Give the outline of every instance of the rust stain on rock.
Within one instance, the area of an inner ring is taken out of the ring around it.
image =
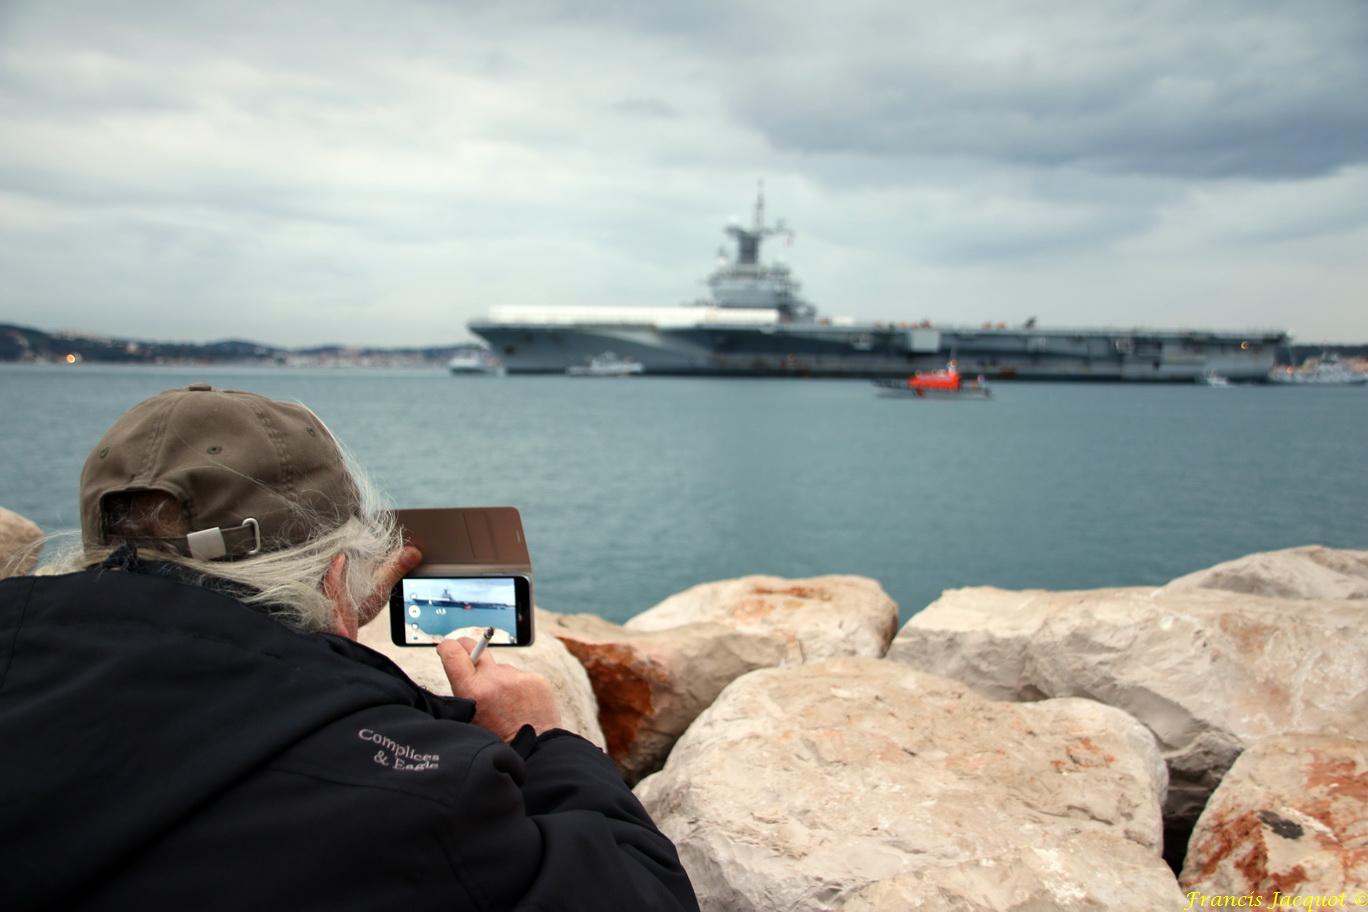
[[[1360,771],[1357,762],[1351,757],[1328,756],[1323,751],[1311,750],[1311,761],[1306,773],[1306,790],[1324,796],[1318,800],[1299,803],[1298,809],[1324,824],[1333,833],[1333,841],[1322,840],[1323,847],[1332,854],[1337,852],[1346,883],[1361,883],[1368,879],[1368,838],[1354,835],[1361,832],[1368,817],[1368,770]]]
[[[833,596],[827,590],[815,587],[797,585],[781,588],[773,588],[757,585],[752,587],[751,594],[759,596],[778,595],[792,598],[808,600],[831,601]]]
[[[733,610],[731,615],[738,620],[761,620],[780,611],[794,611],[804,607],[804,603],[813,601],[830,602],[834,598],[827,589],[811,586],[795,585],[777,588],[760,585],[753,585],[750,590],[749,597],[741,600]]]
[[[1078,743],[1080,747],[1089,752],[1100,757],[1101,761],[1107,765],[1113,765],[1116,761],[1116,757],[1108,753],[1096,744],[1092,739],[1085,736],[1079,739]]]
[[[1230,613],[1221,614],[1217,622],[1219,629],[1231,639],[1241,654],[1250,659],[1260,656],[1266,651],[1275,631],[1270,625],[1256,622]]]
[[[1068,760],[1058,759],[1051,761],[1056,770],[1063,771],[1064,766],[1071,766],[1077,768],[1095,768],[1114,765],[1117,758],[1100,747],[1089,737],[1084,736],[1075,739],[1066,745],[1064,750]]]
[[[1232,856],[1238,848],[1257,839],[1262,825],[1254,813],[1248,812],[1232,817],[1219,817],[1208,825],[1208,835],[1197,845],[1191,854],[1201,862],[1196,880],[1203,881],[1209,879],[1224,860]],[[1256,846],[1256,850],[1262,850],[1261,839]]]
[[[561,641],[586,670],[599,706],[599,722],[603,731],[608,754],[619,763],[628,755],[642,724],[653,713],[652,678],[660,678],[659,673],[651,674],[647,663],[631,648],[615,643],[590,643],[559,635]]]
[[[1360,773],[1354,759],[1347,757],[1328,757],[1321,751],[1311,750],[1312,761],[1306,775],[1306,786],[1308,790],[1324,788],[1333,790],[1334,796],[1352,799],[1368,804],[1368,769]]]
[[[1294,894],[1299,886],[1307,881],[1308,877],[1302,866],[1297,865],[1282,873],[1268,872],[1262,894],[1264,898],[1271,901],[1273,893],[1279,892],[1285,895]],[[1259,883],[1251,879],[1250,883]],[[1264,861],[1266,869],[1266,855]]]
[[[748,599],[741,602],[733,612],[733,616],[739,620],[757,620],[767,617],[773,613],[777,606],[772,602],[761,599]]]
[[[1209,826],[1209,834],[1194,849],[1192,856],[1201,862],[1196,878],[1184,878],[1184,887],[1208,880],[1227,858],[1243,878],[1245,888],[1251,895],[1258,895],[1271,902],[1274,892],[1290,895],[1308,879],[1303,866],[1296,865],[1285,871],[1271,871],[1268,865],[1268,851],[1264,839],[1264,827],[1268,825],[1268,812],[1250,812],[1215,820]],[[1269,826],[1275,833],[1279,827]],[[1242,855],[1235,857],[1240,850],[1245,850]]]

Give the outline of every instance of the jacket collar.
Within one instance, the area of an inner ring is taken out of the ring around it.
[[[135,544],[123,543],[100,565],[100,570],[119,570],[167,579],[227,596],[249,610],[278,619],[268,606],[243,601],[256,591],[236,582],[192,570],[174,561],[145,560],[139,555]],[[397,664],[384,655],[349,638],[331,633],[309,634],[321,638],[333,652],[398,680],[412,690],[416,702],[433,717],[468,723],[475,715],[475,702],[467,699],[433,694],[412,681]]]

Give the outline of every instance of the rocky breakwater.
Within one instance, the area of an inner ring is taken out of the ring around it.
[[[682,736],[662,771],[638,784],[637,793],[663,830],[675,840],[705,910],[1140,910],[1183,908],[1178,883],[1159,855],[1166,769],[1151,734],[1129,715],[1087,700],[1063,699],[1023,705],[985,699],[963,685],[882,659],[847,658],[750,673],[731,684]]]
[[[1025,701],[1064,696],[1087,697],[1130,712],[1153,732],[1169,765],[1171,783],[1166,812],[1174,826],[1191,825],[1226,771],[1244,749],[1264,738],[1296,732],[1368,739],[1368,601],[1362,597],[1368,578],[1368,554],[1309,548],[1256,555],[1177,580],[1167,587],[1055,592],[975,588],[950,591],[915,617],[898,634],[888,656],[917,669],[954,678],[993,698]]]
[[[859,577],[833,575],[802,580],[756,576],[699,585],[669,598],[620,626],[594,616],[538,614],[539,635],[549,634],[561,640],[587,670],[599,707],[599,717],[609,751],[630,783],[660,768],[677,738],[732,680],[750,671],[835,656],[883,656],[896,630],[898,607],[875,581]]]
[[[1262,907],[1275,908],[1292,898],[1324,898],[1322,905],[1345,907],[1368,906],[1368,742],[1319,736],[1291,735],[1266,740],[1246,751],[1230,769],[1204,811],[1193,833],[1180,884],[1189,897],[1259,897]]]
[[[23,516],[0,506],[0,579],[27,574],[36,566],[44,535],[39,526]]]

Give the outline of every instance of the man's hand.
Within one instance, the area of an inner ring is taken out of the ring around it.
[[[474,723],[486,728],[505,741],[511,741],[523,724],[529,724],[540,733],[560,726],[560,713],[550,683],[540,675],[497,663],[489,649],[473,664],[469,655],[475,644],[470,638],[446,640],[438,644],[437,649],[454,695],[474,700],[476,704]]]

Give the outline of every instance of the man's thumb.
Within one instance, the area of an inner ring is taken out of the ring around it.
[[[463,638],[455,641],[445,640],[438,644],[436,649],[451,687],[453,695],[462,696],[468,688],[469,683],[476,673],[474,664],[470,657],[470,650],[474,648],[474,641]]]

